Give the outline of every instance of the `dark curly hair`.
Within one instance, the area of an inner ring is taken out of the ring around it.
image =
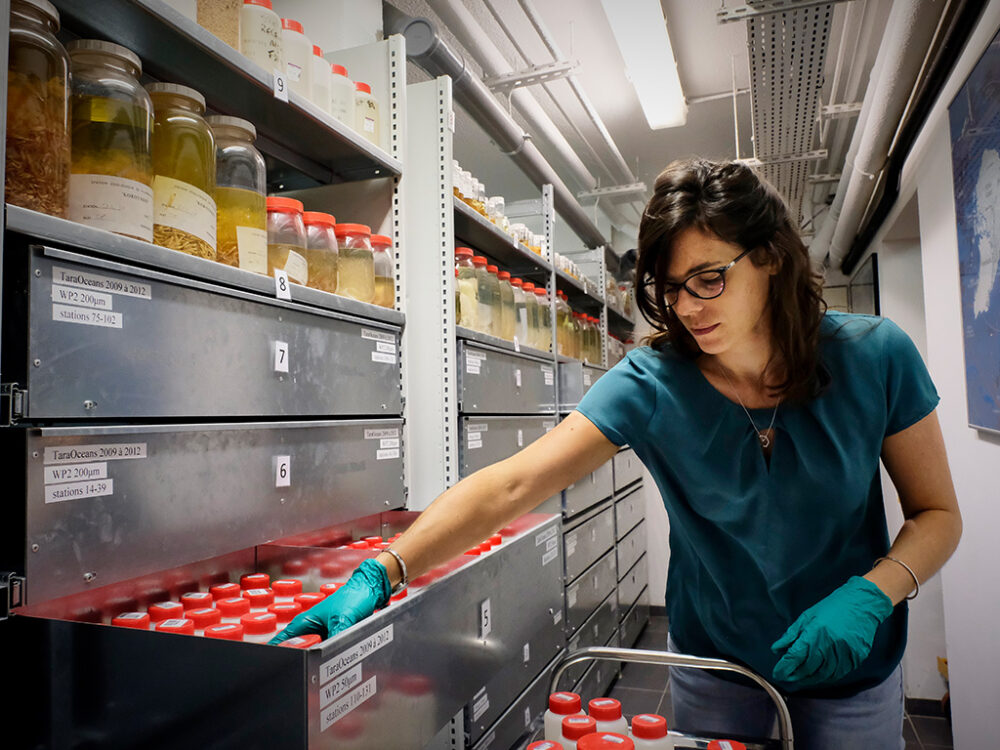
[[[773,391],[785,401],[807,401],[821,391],[819,352],[820,323],[827,307],[821,296],[821,278],[812,268],[807,250],[781,196],[763,177],[744,163],[695,159],[672,162],[656,179],[654,193],[643,214],[639,230],[639,250],[636,263],[637,307],[655,331],[645,341],[659,351],[668,345],[692,360],[702,353],[696,341],[665,302],[664,293],[673,242],[680,232],[692,226],[751,252],[748,258],[757,267],[773,264],[778,270],[770,279],[768,303],[773,341],[786,378]]]

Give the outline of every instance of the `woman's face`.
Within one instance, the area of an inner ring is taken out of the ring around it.
[[[716,355],[729,351],[736,347],[768,342],[770,334],[769,318],[767,314],[769,283],[773,271],[768,267],[756,267],[747,255],[725,273],[725,286],[721,295],[712,299],[698,299],[682,288],[673,309],[679,320],[691,334],[704,353]],[[674,241],[668,271],[668,282],[679,284],[695,272],[723,267],[743,253],[743,247],[724,241],[712,234],[695,227],[689,227],[681,232]]]

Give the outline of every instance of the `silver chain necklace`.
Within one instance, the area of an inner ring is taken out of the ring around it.
[[[739,402],[754,429],[756,433],[762,449],[766,449],[770,447],[771,443],[771,438],[766,434],[772,430],[775,420],[777,411],[781,401],[779,399],[775,406],[770,423],[767,429],[762,431],[758,428],[749,411],[743,402],[738,391],[735,387],[724,368],[720,363],[720,369],[730,387],[736,395]]]

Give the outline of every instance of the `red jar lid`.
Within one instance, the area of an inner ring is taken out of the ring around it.
[[[580,696],[572,692],[558,692],[550,694],[548,702],[548,707],[554,714],[565,715],[572,715],[580,713],[582,704]]]
[[[472,259],[473,264],[479,267],[479,266],[486,267],[488,264],[488,260],[483,256],[474,256]]]
[[[268,612],[262,613],[254,613],[246,614],[241,617],[240,624],[243,626],[245,635],[263,635],[274,632],[277,626],[277,618],[275,614]]]
[[[562,750],[562,745],[559,743],[544,740],[532,743],[527,746],[526,750]]]
[[[667,736],[667,723],[665,718],[661,716],[653,714],[641,714],[633,717],[631,727],[633,736],[642,739],[658,739]]]
[[[185,618],[169,618],[158,623],[155,628],[156,631],[183,634],[193,635],[195,630],[195,626],[192,620]]]
[[[473,548],[466,551],[463,555],[473,556],[477,556],[481,555],[481,551],[478,546]]]
[[[276,616],[278,623],[285,623],[289,622],[302,611],[302,606],[294,602],[286,603],[273,604],[268,607],[268,611]]]
[[[455,250],[456,257],[467,257],[472,258],[474,255],[474,251],[467,247],[457,247]]]
[[[239,584],[233,583],[220,583],[210,587],[210,592],[214,600],[240,596],[242,590]]]
[[[391,238],[389,236],[372,234],[371,237],[371,242],[373,246],[383,247],[388,249],[392,247],[393,243]]]
[[[269,195],[266,199],[266,209],[269,211],[293,213],[302,213],[304,208],[302,202],[294,199]]]
[[[602,732],[590,734],[580,739],[577,746],[578,750],[634,750],[635,746],[632,740],[624,735],[612,732]]]
[[[341,65],[337,64],[331,64],[331,70],[333,74],[339,75],[347,77],[347,71],[345,67]]]
[[[370,536],[372,537],[367,537],[363,540],[370,548],[374,548],[378,545],[382,544],[384,541],[383,537],[379,536]]]
[[[214,598],[212,594],[207,592],[192,592],[181,595],[180,601],[185,610],[212,607],[214,602]]]
[[[613,721],[621,718],[622,714],[620,701],[612,698],[603,697],[590,700],[588,704],[588,710],[590,715],[599,721]]]
[[[499,270],[497,266],[493,265],[487,265],[487,271],[490,273],[494,274],[498,274]]]
[[[517,535],[518,531],[515,527],[511,526],[506,526],[500,530],[501,537],[508,537]]]
[[[546,290],[545,289],[541,287],[537,287],[534,291],[535,294],[540,296],[546,294]]]
[[[371,94],[371,88],[369,84],[360,81],[355,83],[356,90],[364,93]]]
[[[350,549],[359,550],[364,550],[371,549],[367,541],[362,540],[358,540],[350,543],[348,546]]]
[[[390,596],[390,601],[398,601],[402,599],[407,597],[408,593],[408,589],[404,589],[397,594]]]
[[[324,599],[325,595],[321,593],[310,592],[297,595],[294,600],[294,601],[302,606],[303,611],[307,610]]]
[[[204,637],[236,641],[242,641],[243,637],[243,628],[241,624],[231,623],[214,625],[205,628]]]
[[[478,548],[483,552],[489,552],[492,547],[489,541],[481,542]]]
[[[302,593],[302,583],[300,580],[288,579],[282,579],[272,582],[271,589],[275,596],[293,597],[298,594]]]
[[[209,607],[205,608],[196,608],[185,611],[185,617],[193,621],[197,629],[202,629],[219,623],[222,616],[220,610]]]
[[[511,279],[511,283],[513,287],[523,288],[523,280],[515,277]]]
[[[216,601],[216,607],[222,616],[230,618],[239,617],[249,612],[250,608],[250,601],[242,596],[222,599]]]
[[[313,55],[320,57],[322,57],[323,53],[321,49],[318,45],[313,45],[312,47],[312,51]]]
[[[270,582],[270,577],[268,574],[260,573],[254,574],[246,574],[241,576],[240,583],[241,589],[246,589],[267,588]]]
[[[511,277],[509,272],[505,271],[500,271],[498,274],[498,278],[501,280],[507,280],[509,281]]]
[[[251,607],[266,607],[274,603],[274,592],[268,588],[255,588],[244,590],[242,596],[249,600]]]
[[[126,612],[120,614],[112,619],[111,624],[115,626],[122,627],[147,630],[150,625],[150,617],[147,613],[141,612]]]
[[[533,292],[534,288],[535,290],[535,286],[532,282],[528,282],[523,284],[523,291],[526,292]]]
[[[570,716],[562,719],[562,732],[564,737],[569,740],[578,740],[585,736],[596,732],[596,721],[592,717],[586,716]]]
[[[328,226],[332,228],[336,226],[336,220],[334,215],[328,213],[311,211],[303,211],[303,222],[307,225],[317,225]]]
[[[337,237],[344,237],[348,234],[361,234],[370,237],[371,231],[370,227],[366,225],[347,223],[340,223],[335,226],[335,233]]]
[[[168,601],[152,605],[147,609],[152,622],[157,623],[172,618],[177,618],[181,617],[184,611],[183,605],[178,602]]]
[[[255,5],[268,8],[273,10],[271,0],[243,0],[243,5]]]
[[[304,30],[302,24],[296,20],[283,18],[281,20],[282,29],[292,30],[293,31],[304,34]]]
[[[346,572],[344,565],[340,562],[335,562],[331,561],[323,564],[320,568],[320,575],[324,578],[340,578],[344,576]]]
[[[305,649],[310,647],[318,643],[323,639],[317,634],[306,634],[306,635],[289,638],[279,644],[281,647]]]
[[[324,596],[328,596],[333,593],[345,584],[338,582],[330,582],[330,583],[321,584],[320,591]]]
[[[502,536],[499,532],[489,537],[489,541],[492,546],[498,546],[502,544]]]
[[[734,740],[714,740],[708,744],[707,750],[746,750],[746,746],[742,743]]]

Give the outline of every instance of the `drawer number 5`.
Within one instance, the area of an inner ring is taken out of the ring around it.
[[[491,602],[488,598],[480,604],[480,638],[484,640],[490,635],[492,628]]]

